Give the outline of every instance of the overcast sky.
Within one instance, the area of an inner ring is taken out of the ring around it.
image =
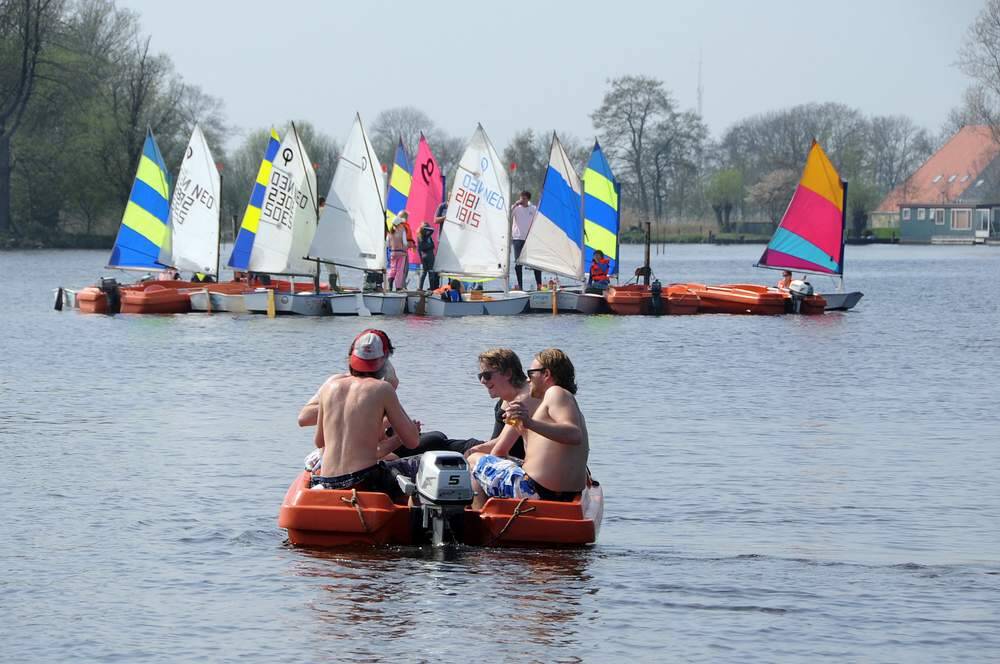
[[[723,0],[566,2],[514,0],[487,5],[465,2],[312,1],[120,0],[121,5],[137,10],[155,51],[169,54],[182,77],[223,100],[229,121],[242,131],[304,118],[342,143],[357,109],[369,125],[379,110],[409,104],[426,112],[438,126],[454,136],[468,137],[480,121],[501,151],[515,132],[528,127],[544,133],[555,129],[589,141],[594,134],[589,115],[601,102],[608,78],[635,73],[661,79],[682,108],[696,109],[699,53],[702,59],[703,115],[714,138],[743,117],[807,102],[841,102],[869,114],[904,114],[936,133],[969,82],[954,64],[968,28],[986,2],[979,0],[842,0],[836,3],[805,0]]]

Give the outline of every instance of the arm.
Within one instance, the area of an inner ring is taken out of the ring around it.
[[[582,431],[576,420],[576,409],[572,396],[562,389],[550,388],[542,404],[547,407],[548,413],[552,421],[541,421],[533,419],[521,403],[513,403],[508,410],[508,417],[519,417],[522,421],[521,426],[557,443],[568,445],[580,445],[582,441]]]
[[[394,435],[398,436],[400,444],[409,449],[415,449],[419,444],[419,429],[416,423],[407,416],[399,401],[395,391],[386,383],[382,383],[382,390],[385,400],[385,413],[394,431]]]
[[[502,457],[506,457],[520,436],[516,428],[506,424],[501,431],[500,435],[487,443],[492,443],[492,448],[489,453],[495,456]]]
[[[319,417],[319,400],[318,402],[319,393],[317,392],[307,403],[301,410],[298,416],[298,425],[301,427],[312,426],[317,424]]]

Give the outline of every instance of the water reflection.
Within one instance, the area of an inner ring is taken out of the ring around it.
[[[510,640],[503,650],[522,649],[530,656],[534,649],[580,644],[590,619],[596,618],[598,587],[589,568],[595,555],[592,550],[481,549],[462,547],[329,550],[295,550],[294,575],[315,580],[319,591],[306,603],[316,624],[314,631],[322,638],[369,640],[374,639],[403,639],[398,644],[427,639],[429,634],[446,633],[463,642],[479,643],[486,647]]]

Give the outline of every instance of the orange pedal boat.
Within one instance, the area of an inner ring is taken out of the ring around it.
[[[612,312],[621,315],[646,315],[654,312],[653,299],[654,287],[637,284],[629,284],[622,286],[610,286],[606,294],[608,305]],[[671,284],[659,290],[662,304],[662,313],[670,315],[692,315],[699,312],[700,298],[684,284]]]
[[[350,545],[402,545],[427,543],[429,536],[425,531],[421,507],[409,504],[405,496],[394,500],[386,493],[350,490],[310,489],[311,474],[304,470],[292,483],[286,493],[279,512],[278,526],[287,530],[289,543],[296,546],[313,547],[332,547]],[[487,546],[532,545],[559,546],[579,546],[596,542],[603,514],[603,492],[599,484],[593,482],[571,502],[490,498],[481,509],[459,508],[455,537],[460,543]]]
[[[776,288],[754,284],[726,284],[720,288],[732,288],[761,294],[780,295],[783,299],[785,305],[784,312],[811,315],[824,314],[826,306],[826,300],[821,295],[813,293],[810,285],[808,295],[801,295],[796,298],[791,290],[781,290]],[[794,310],[796,301],[798,302],[798,311]]]
[[[757,287],[764,290],[750,289],[743,285],[733,285],[715,286],[693,283],[683,284],[700,298],[700,313],[707,313],[750,314],[759,315],[776,315],[785,313],[785,296],[778,292],[771,292],[763,287]]]

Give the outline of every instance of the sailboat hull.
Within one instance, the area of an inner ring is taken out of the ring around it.
[[[476,315],[483,315],[485,311],[482,301],[461,301],[455,302],[443,300],[434,296],[424,298],[424,315],[431,316],[441,316],[450,317]],[[407,297],[409,313],[415,313],[419,311],[421,296],[417,295],[411,295]]]
[[[526,293],[525,295],[514,295],[506,297],[500,297],[496,299],[484,299],[482,303],[486,314],[496,316],[515,315],[523,313],[527,310],[528,306],[529,297]]]
[[[851,292],[843,292],[819,293],[826,301],[826,305],[825,309],[828,311],[844,311],[852,309],[860,300],[863,296],[863,293],[856,291]]]
[[[365,307],[374,315],[401,315],[405,312],[407,305],[407,296],[403,294],[387,294],[365,294],[363,297]]]
[[[566,290],[557,290],[557,312],[590,314],[607,313],[608,309],[606,300],[603,295]],[[530,294],[529,299],[529,310],[537,312],[550,312],[552,308],[552,291],[537,291]]]

